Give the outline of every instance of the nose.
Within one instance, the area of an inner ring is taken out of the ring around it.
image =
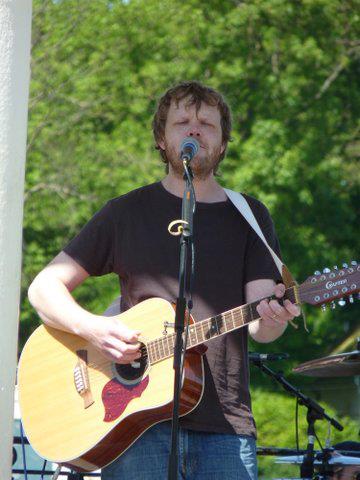
[[[195,125],[193,125],[188,129],[187,136],[193,137],[192,136],[196,137],[200,137],[201,135],[201,131],[199,127]]]

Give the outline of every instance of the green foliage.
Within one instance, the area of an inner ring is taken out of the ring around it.
[[[273,215],[281,242],[284,259],[298,280],[302,281],[314,270],[354,258],[359,250],[358,224],[360,179],[358,166],[359,148],[359,10],[357,1],[317,1],[259,0],[255,2],[169,0],[161,2],[139,0],[110,2],[103,0],[87,4],[72,0],[35,2],[34,9],[28,156],[24,226],[24,289],[42,265],[52,258],[106,200],[137,186],[160,179],[163,171],[151,135],[151,120],[157,99],[168,86],[182,79],[196,78],[221,90],[231,103],[234,121],[233,140],[221,168],[223,184],[249,193],[264,201]],[[322,345],[326,353],[354,329],[355,310],[323,316],[312,308],[307,309],[312,335],[306,339],[312,347]],[[91,296],[102,290],[90,282],[79,297],[98,311],[105,308],[104,296],[96,300]],[[289,348],[301,356],[304,334],[299,334]],[[31,324],[32,313],[25,301],[22,319]],[[104,284],[115,295],[117,283],[107,280]]]
[[[146,0],[81,2],[77,0],[33,0],[32,75],[30,88],[28,154],[25,191],[22,323],[21,345],[38,321],[26,298],[26,290],[35,274],[76,234],[88,218],[110,198],[161,178],[163,169],[151,135],[151,119],[158,97],[171,85],[183,79],[196,79],[222,90],[231,105],[234,123],[233,140],[229,145],[227,157],[222,164],[220,181],[225,186],[247,192],[265,202],[273,215],[286,263],[300,283],[316,269],[355,259],[359,251],[360,149],[359,0],[257,0],[251,1],[219,0]],[[290,352],[294,363],[327,354],[355,329],[359,307],[324,313],[311,307],[306,309],[311,335],[290,329],[275,345],[253,346],[254,350],[284,350]],[[118,292],[118,283],[114,276],[87,281],[76,293],[77,300],[92,311],[101,312]]]

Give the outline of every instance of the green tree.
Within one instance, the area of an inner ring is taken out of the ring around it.
[[[35,274],[106,200],[137,186],[161,178],[162,170],[150,131],[151,118],[158,96],[170,85],[182,79],[196,78],[221,90],[232,105],[234,122],[233,140],[221,169],[221,181],[224,185],[253,194],[267,204],[275,220],[285,261],[300,282],[317,269],[353,259],[359,250],[358,222],[359,218],[359,51],[359,1],[318,1],[258,0],[254,2],[212,1],[100,1],[87,4],[73,0],[34,2],[32,70],[24,227],[24,290]],[[307,309],[312,335],[291,334],[292,350],[302,359],[304,342],[326,353],[355,328],[354,310],[322,315],[313,308]],[[100,312],[118,288],[114,278],[89,283],[78,292],[80,300]],[[25,337],[34,324],[34,316],[24,298],[22,317]],[[288,343],[288,336],[279,342]]]
[[[359,0],[186,0],[143,0],[82,2],[78,0],[34,0],[28,146],[24,222],[23,291],[21,315],[21,345],[39,322],[26,297],[26,290],[33,277],[107,200],[138,186],[161,179],[163,168],[151,134],[151,119],[158,98],[170,85],[185,79],[197,79],[222,91],[231,105],[233,113],[233,140],[220,170],[220,182],[225,186],[254,195],[267,205],[275,221],[285,261],[297,279],[301,282],[315,270],[357,258],[360,242],[358,233],[360,189],[359,157],[360,153]],[[277,343],[262,348],[287,351],[292,355],[287,370],[295,363],[327,354],[356,328],[359,306],[323,313],[312,307],[306,309],[311,334],[290,329]],[[118,283],[114,275],[98,279],[90,279],[75,292],[83,306],[100,313],[118,293]],[[263,390],[255,390],[255,404],[267,403],[270,387],[263,382]],[[273,435],[281,427],[274,422]]]

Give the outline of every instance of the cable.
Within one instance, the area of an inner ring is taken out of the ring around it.
[[[314,430],[314,434],[317,441],[320,447],[321,451],[324,451],[324,449],[315,431]]]

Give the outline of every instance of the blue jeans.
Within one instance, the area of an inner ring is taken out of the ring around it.
[[[249,436],[221,434],[198,432],[180,428],[179,435],[179,459],[178,480],[257,480],[256,450],[255,438]],[[121,456],[102,470],[102,480],[167,480],[171,433],[171,422],[163,422],[149,429]]]

